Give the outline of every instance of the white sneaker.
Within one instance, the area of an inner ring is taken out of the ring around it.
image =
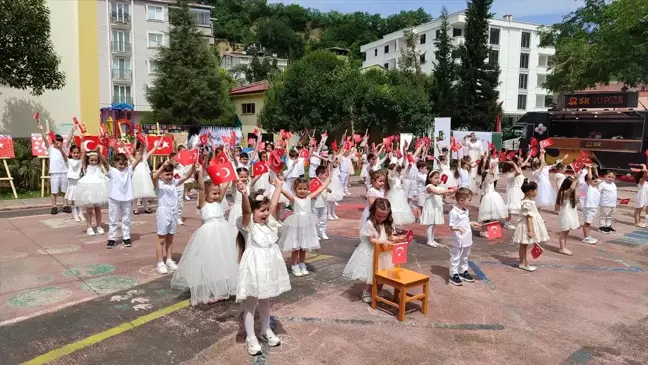
[[[362,301],[365,303],[371,303],[372,301],[372,296],[371,292],[365,290],[362,294]]]
[[[168,273],[167,266],[162,262],[158,262],[157,266],[156,267],[156,271],[160,274],[166,274]]]
[[[259,343],[257,338],[256,337],[248,337],[245,342],[246,348],[249,354],[253,356],[260,355],[262,354],[262,349]]]
[[[186,201],[190,201],[191,199],[188,195],[184,195],[186,196],[184,197]]]
[[[330,239],[329,238],[326,234],[327,233],[321,233],[321,239],[326,240]]]
[[[340,204],[337,202],[335,202],[335,206],[339,206]],[[647,218],[648,220],[648,217]]]
[[[173,271],[177,270],[177,266],[176,264],[173,260],[169,259],[167,259],[165,264],[168,269]]]
[[[305,264],[300,264],[299,267],[301,271],[302,276],[306,276],[310,274]]]
[[[84,214],[80,214],[79,217],[82,222],[85,222],[86,220],[85,216]]]
[[[88,228],[86,232],[89,236],[95,236],[95,232],[92,228]]]
[[[515,229],[515,225],[511,224],[513,223],[507,222],[504,224],[504,228],[512,230]]]
[[[301,277],[303,275],[301,269],[298,265],[294,265],[293,267],[292,265],[292,274],[297,277]]]
[[[177,221],[178,226],[179,225],[183,225],[184,224],[182,219],[180,217]]]
[[[282,343],[281,342],[280,338],[274,334],[274,333],[271,329],[267,329],[264,334],[261,335],[261,339],[269,344],[267,346],[274,347],[278,346]]]
[[[335,217],[329,215],[328,218],[329,221],[335,221]]]
[[[334,220],[339,220],[340,219],[336,214],[334,217]]]
[[[426,245],[430,247],[436,248],[441,247],[441,245],[435,241],[431,241],[433,242],[427,242]]]
[[[588,244],[595,244],[599,241],[598,240],[590,236],[583,238],[582,242]]]
[[[96,229],[96,233],[100,235],[106,234],[105,233],[105,232],[103,228],[101,227],[97,227]]]
[[[520,264],[519,267],[520,269],[531,272],[535,271],[537,269],[533,266],[529,265],[524,265]]]

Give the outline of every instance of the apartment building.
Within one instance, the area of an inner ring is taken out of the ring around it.
[[[505,115],[515,120],[528,111],[545,111],[549,109],[553,100],[552,94],[541,86],[545,81],[555,50],[551,48],[540,47],[539,32],[541,25],[515,21],[511,15],[505,15],[502,19],[490,19],[489,39],[491,50],[488,62],[496,62],[500,68],[499,100],[503,102],[503,110]],[[388,69],[397,68],[401,51],[405,46],[404,32],[401,30],[384,36],[381,40],[360,46],[365,55],[364,67],[378,65]],[[441,20],[437,19],[417,26],[413,29],[418,38],[417,46],[422,70],[429,73],[434,70],[436,48],[434,43],[440,32]],[[463,43],[466,20],[465,11],[449,14],[448,19],[450,29],[449,34],[455,46]]]
[[[144,113],[152,110],[145,96],[145,86],[151,85],[156,73],[156,57],[160,46],[168,45],[171,10],[176,2],[172,0],[97,0],[98,5],[97,14],[99,57],[99,98],[100,108],[118,104],[128,104],[134,107],[136,120],[141,119]],[[192,3],[190,11],[195,18],[195,22],[200,32],[205,36],[204,40],[208,44],[214,44],[211,14],[211,6]]]
[[[250,64],[254,56],[248,54],[244,51],[228,51],[221,54],[221,67],[229,72],[235,80],[245,80],[245,72],[249,64]],[[288,65],[288,61],[289,60],[275,57],[277,61],[277,65],[280,71],[284,71]]]

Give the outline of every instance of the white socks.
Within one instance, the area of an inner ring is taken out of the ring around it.
[[[261,334],[265,334],[266,330],[270,328],[270,308],[269,299],[258,300],[254,297],[247,297],[245,302],[244,321],[245,329],[247,338],[256,337],[254,329],[254,315],[258,304],[259,309],[260,323]]]
[[[435,234],[435,225],[429,225],[427,229],[427,239],[428,243],[430,243],[434,242]]]

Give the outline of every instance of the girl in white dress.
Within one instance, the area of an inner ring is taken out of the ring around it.
[[[635,225],[644,229],[647,225],[641,222],[641,213],[644,208],[648,213],[648,170],[646,165],[641,165],[642,171],[638,173],[636,178],[639,190],[638,191],[636,197],[634,215]]]
[[[556,204],[561,207],[559,213],[559,222],[560,226],[559,241],[560,248],[559,253],[569,256],[574,255],[567,247],[567,238],[570,230],[580,228],[577,207],[576,191],[578,180],[570,176],[563,181],[559,189]]]
[[[157,149],[156,145],[151,151],[147,151],[147,146],[137,141],[136,144],[136,150],[141,156],[141,162],[136,165],[132,177],[132,184],[133,194],[132,209],[134,214],[140,214],[137,207],[140,200],[146,213],[151,213],[149,206],[149,198],[153,198],[156,196],[152,180],[150,167],[148,161],[149,156]],[[133,164],[134,158],[129,154],[128,154],[131,165]]]
[[[91,236],[98,234],[103,235],[105,232],[101,225],[101,206],[108,202],[108,179],[103,171],[108,171],[109,167],[108,162],[102,153],[92,152],[86,153],[82,147],[82,167],[84,171],[84,176],[78,182],[74,191],[74,198],[75,202],[78,206],[86,208],[86,212],[87,234]],[[92,222],[93,214],[96,221],[96,225],[93,229]]]
[[[190,289],[191,303],[194,307],[199,304],[211,304],[236,294],[238,276],[237,251],[236,244],[237,230],[225,220],[224,212],[220,203],[223,196],[220,184],[205,183],[203,171],[201,166],[197,166],[198,173],[199,193],[198,202],[202,220],[202,226],[193,233],[186,247],[171,281],[171,287],[177,289]]]
[[[306,251],[312,251],[320,248],[318,232],[317,231],[317,219],[313,211],[311,203],[312,199],[316,199],[319,194],[329,186],[331,180],[330,175],[315,192],[310,192],[309,185],[309,180],[304,178],[297,178],[294,183],[292,189],[295,193],[295,195],[285,189],[281,191],[287,199],[292,202],[293,210],[292,215],[285,220],[283,230],[278,245],[283,248],[283,252],[291,252],[292,272],[296,277],[304,276],[309,274],[305,262]]]
[[[521,188],[525,180],[521,167],[524,166],[521,157],[517,156],[512,160],[507,162],[509,165],[509,171],[507,174],[507,186],[506,203],[509,215],[504,226],[506,229],[515,229],[515,225],[511,223],[512,215],[519,214],[521,207],[521,200],[525,197],[521,189]]]
[[[447,188],[456,188],[458,184],[454,176],[454,174],[450,167],[450,164],[447,156],[440,156],[438,160],[440,168],[441,180],[441,186]]]
[[[481,142],[476,137],[475,133],[471,133],[471,134],[465,137],[463,143],[466,149],[465,152],[470,157],[470,161],[475,164],[470,166],[469,172],[471,177],[469,189],[475,194],[479,194],[479,189],[477,183],[478,168],[476,163],[481,159],[484,153],[483,146]]]
[[[482,183],[482,196],[479,208],[478,220],[482,222],[499,221],[508,218],[508,207],[500,195],[495,189],[494,183],[498,179],[492,166],[489,170],[484,171]]]
[[[426,194],[426,198],[422,208],[420,223],[423,225],[427,226],[427,245],[431,247],[441,247],[441,245],[435,241],[435,229],[436,225],[444,224],[443,207],[443,201],[442,197],[448,196],[454,194],[454,190],[449,190],[442,187],[441,188],[440,171],[431,171],[427,178],[425,190]]]
[[[262,351],[254,330],[254,318],[257,305],[259,310],[261,337],[271,347],[279,346],[281,341],[270,328],[270,306],[269,299],[291,290],[290,280],[282,254],[277,243],[279,236],[279,224],[274,216],[283,185],[283,178],[279,177],[273,180],[276,188],[270,200],[257,192],[248,197],[243,181],[237,184],[238,191],[243,195],[242,210],[242,215],[236,223],[240,233],[236,242],[243,242],[239,265],[236,301],[241,302],[245,301],[244,318],[244,323],[246,335],[246,349],[250,355],[260,355]]]
[[[566,167],[561,163],[557,163],[556,166],[556,172],[553,179],[554,183],[553,187],[554,187],[556,191],[559,191],[562,184],[566,177],[565,173]],[[558,214],[560,207],[557,203],[555,206],[555,213]]]
[[[392,215],[395,226],[401,226],[414,223],[415,222],[415,218],[409,203],[403,187],[402,180],[404,177],[401,166],[393,163],[389,170],[389,177],[390,189],[387,195],[387,199],[390,201],[392,209]]]
[[[545,159],[545,151],[542,149],[539,160],[534,161],[532,166],[535,178],[538,185],[538,192],[536,198],[536,205],[539,207],[547,207],[555,205],[556,197],[556,192],[551,183],[549,174],[554,165],[547,165]]]
[[[401,242],[403,238],[394,235],[393,217],[391,211],[391,206],[388,200],[383,198],[376,198],[372,203],[369,210],[369,218],[360,235],[360,243],[355,249],[343,271],[343,277],[353,280],[360,280],[366,284],[364,291],[362,293],[362,300],[366,303],[371,303],[371,294],[373,279],[373,267],[374,247],[377,245],[383,245],[390,246],[397,242]],[[379,258],[378,269],[382,270],[393,267],[392,260],[392,252],[390,251],[381,254]]]
[[[528,271],[535,271],[536,267],[528,264],[527,257],[527,253],[529,245],[544,243],[548,241],[549,237],[543,220],[538,211],[536,204],[534,200],[537,193],[537,183],[525,180],[521,187],[524,197],[521,202],[520,216],[517,222],[513,237],[513,243],[519,245],[519,268]]]
[[[341,184],[339,166],[339,159],[334,159],[331,163],[331,182],[329,185],[330,192],[326,195],[328,216],[328,220],[332,221],[339,220],[339,218],[336,213],[337,202],[341,201],[344,197],[344,192],[343,188]]]
[[[372,186],[367,192],[366,196],[367,200],[367,205],[363,211],[360,220],[360,233],[365,232],[365,226],[369,217],[369,209],[374,202],[378,198],[384,198],[385,194],[384,190],[386,183],[386,176],[380,171],[370,172],[370,177]],[[390,211],[391,213],[391,206]]]
[[[67,173],[68,185],[65,196],[68,205],[72,207],[73,218],[76,222],[85,221],[85,218],[80,206],[75,206],[74,192],[80,178],[81,178],[82,168],[81,151],[79,146],[72,146],[70,149],[70,154],[68,158],[68,169]]]
[[[417,211],[417,215],[419,218],[419,222],[422,213],[423,205],[425,204],[427,197],[426,187],[428,178],[428,169],[426,161],[419,160],[417,163],[417,170],[419,171],[416,178],[416,197],[415,201],[418,209]]]

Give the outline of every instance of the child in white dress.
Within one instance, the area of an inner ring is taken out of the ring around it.
[[[428,169],[426,161],[419,160],[416,165],[418,173],[416,177],[416,197],[415,201],[418,209],[417,214],[419,217],[419,221],[422,212],[423,206],[427,198],[426,188],[428,177]]]
[[[70,149],[70,154],[68,158],[68,169],[67,174],[68,186],[65,194],[65,198],[68,206],[71,206],[73,217],[76,222],[85,221],[84,213],[82,211],[82,207],[75,204],[74,193],[77,183],[81,177],[82,169],[81,151],[79,146],[72,146]]]
[[[384,174],[380,171],[370,172],[370,177],[372,186],[367,192],[366,196],[367,200],[367,205],[363,211],[360,220],[360,233],[364,232],[366,223],[370,213],[369,209],[373,203],[377,198],[384,198],[385,194],[384,190],[386,178]],[[391,213],[391,206],[390,211]]]
[[[328,213],[328,203],[327,198],[330,191],[330,186],[326,188],[318,195],[313,204],[313,209],[317,222],[317,231],[320,238],[324,240],[328,240],[327,231],[327,222],[330,217]],[[324,165],[318,165],[313,172],[315,172],[313,176],[321,181],[324,181],[328,179],[330,175],[328,166]]]
[[[558,191],[558,195],[556,205],[560,206],[559,217],[560,228],[559,241],[560,248],[559,253],[569,256],[574,255],[567,247],[567,238],[570,230],[580,228],[578,216],[576,195],[576,191],[578,180],[570,176],[564,179]]]
[[[597,187],[598,185],[598,173],[595,166],[588,165],[582,170],[586,171],[585,178],[585,186],[582,190],[584,195],[581,204],[583,215],[583,231],[584,237],[583,242],[589,244],[596,244],[598,240],[594,238],[590,235],[591,231],[591,226],[599,210],[600,198],[600,192]]]
[[[344,197],[344,190],[341,184],[339,165],[339,161],[340,160],[336,159],[331,162],[332,169],[330,173],[331,178],[331,182],[328,187],[330,190],[326,196],[327,205],[328,221],[340,220],[336,213],[337,202],[341,201]]]
[[[241,193],[237,190],[237,185],[232,185],[232,192],[231,192],[234,197],[234,201],[232,205],[229,213],[228,220],[231,226],[236,227],[236,223],[238,219],[242,214],[242,202],[243,198]],[[245,167],[240,167],[236,169],[238,180],[244,184],[246,191],[249,196],[250,190],[254,183],[250,181],[249,176],[249,171]],[[256,177],[257,181],[261,177]]]
[[[450,164],[446,155],[441,155],[438,160],[440,168],[441,180],[441,186],[447,188],[456,188],[458,184],[450,167]]]
[[[318,232],[317,231],[317,219],[313,212],[310,202],[326,189],[330,183],[330,177],[327,177],[320,187],[315,192],[310,192],[309,187],[309,181],[304,178],[299,178],[295,181],[292,189],[295,193],[295,195],[286,190],[281,191],[287,199],[293,203],[293,214],[284,221],[283,231],[279,240],[278,245],[283,248],[283,252],[291,252],[292,272],[296,277],[304,276],[309,274],[305,262],[306,251],[316,250],[320,248]]]
[[[482,222],[499,221],[508,218],[508,209],[506,204],[499,193],[495,189],[494,183],[496,182],[497,178],[495,174],[494,168],[491,167],[488,171],[484,171],[481,188],[482,190],[482,197],[479,209],[478,220]]]
[[[133,197],[132,208],[133,214],[139,214],[138,205],[141,202],[143,206],[145,213],[151,213],[149,206],[149,199],[155,197],[155,191],[152,180],[150,167],[148,161],[148,157],[157,149],[156,145],[151,151],[147,151],[146,145],[137,141],[136,145],[136,149],[141,156],[138,164],[134,166],[132,179],[133,191]],[[134,160],[132,156],[128,156],[132,166]]]
[[[521,207],[521,200],[525,197],[521,189],[521,188],[525,180],[521,167],[524,165],[520,157],[516,157],[511,161],[507,161],[509,165],[507,176],[507,186],[506,203],[509,215],[503,228],[514,229],[517,227],[511,222],[512,215],[519,214]]]
[[[426,198],[422,207],[422,211],[420,220],[420,224],[427,226],[427,245],[431,247],[441,247],[441,245],[435,241],[435,227],[440,224],[444,224],[443,207],[443,201],[442,197],[453,195],[454,191],[441,187],[440,172],[438,171],[431,171],[427,178],[425,190],[426,194]]]
[[[565,173],[566,167],[561,163],[557,163],[555,169],[556,167],[556,172],[553,179],[554,183],[554,187],[556,191],[559,191],[562,185],[562,184],[566,177]],[[561,207],[557,203],[554,210],[557,215]],[[578,183],[578,179],[576,179],[577,181]]]
[[[402,180],[405,176],[401,172],[402,170],[400,165],[392,164],[389,170],[389,177],[390,189],[387,195],[387,199],[390,201],[392,209],[392,215],[395,226],[401,226],[414,223],[416,221],[404,190]]]
[[[360,236],[360,243],[355,249],[343,271],[343,276],[348,279],[353,280],[360,280],[366,284],[365,288],[362,293],[362,300],[366,303],[371,303],[371,294],[373,279],[373,269],[374,247],[377,245],[385,245],[389,246],[396,242],[400,242],[403,238],[394,235],[395,231],[394,229],[390,203],[387,199],[381,198],[376,198],[370,206],[368,220],[364,226]],[[379,258],[378,269],[382,270],[393,267],[392,260],[392,252],[390,251],[381,254]]]
[[[520,216],[517,222],[513,237],[513,243],[519,245],[519,268],[531,272],[536,270],[536,267],[528,264],[527,257],[528,245],[539,244],[549,241],[549,237],[543,220],[539,213],[535,201],[538,187],[536,182],[529,182],[525,180],[521,187],[524,197],[521,202]]]
[[[270,306],[269,299],[291,290],[290,280],[283,257],[277,243],[279,236],[279,224],[274,216],[282,190],[283,178],[276,178],[274,182],[276,188],[270,200],[259,193],[253,193],[248,197],[243,183],[239,183],[237,188],[243,194],[242,215],[238,221],[239,237],[244,237],[244,245],[239,264],[236,302],[245,302],[244,317],[244,323],[246,335],[246,349],[250,355],[258,355],[263,353],[254,330],[254,315],[258,304],[261,329],[261,339],[267,342],[269,346],[274,347],[281,345],[281,341],[270,328]]]
[[[647,225],[641,222],[641,213],[645,208],[648,213],[648,170],[645,164],[641,166],[641,171],[637,173],[636,181],[639,189],[636,196],[634,214],[634,219],[636,227],[645,228]]]
[[[228,298],[236,293],[238,274],[237,252],[236,245],[237,230],[225,220],[224,212],[220,203],[223,198],[220,185],[205,181],[202,166],[197,166],[199,189],[198,205],[201,213],[202,225],[192,235],[186,247],[171,281],[171,287],[177,289],[190,289],[191,303],[194,307],[199,304],[211,304]]]
[[[536,198],[536,205],[539,207],[545,207],[554,206],[556,201],[556,192],[551,183],[549,173],[554,166],[555,165],[547,165],[545,159],[545,152],[543,149],[541,152],[539,161],[534,161],[533,165],[534,175],[538,186],[538,190]]]
[[[86,208],[86,213],[87,234],[91,236],[95,236],[95,229],[97,234],[103,235],[105,232],[101,225],[101,206],[107,203],[109,198],[108,181],[104,171],[108,171],[108,162],[105,158],[102,153],[92,152],[87,152],[82,148],[82,167],[84,171],[84,176],[78,182],[74,192],[74,198],[77,205]],[[93,230],[92,221],[94,215],[96,222],[96,227]]]

